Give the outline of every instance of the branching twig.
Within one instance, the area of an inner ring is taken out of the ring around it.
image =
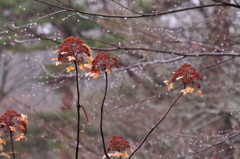
[[[118,47],[120,46],[113,48],[92,48],[94,47],[90,48],[93,50],[106,51],[110,51],[123,50],[127,51],[125,50],[139,50],[152,52],[168,54],[181,56],[192,57],[209,56],[240,56],[240,53],[230,52],[219,52],[211,53],[213,52],[197,53],[183,53],[171,51],[168,51],[156,49],[145,48],[139,47]]]
[[[155,126],[151,128],[151,129],[147,134],[142,141],[138,146],[130,155],[128,158],[129,159],[137,152],[135,151],[139,151],[137,150],[141,147],[148,137],[154,130],[164,119],[170,111],[171,109],[178,100],[182,95],[184,93],[181,92],[180,94],[171,105],[167,111],[164,115]]]
[[[41,0],[35,0],[35,1],[51,6],[61,9],[63,9],[69,11],[78,12],[82,14],[90,15],[95,16],[109,18],[120,18],[124,19],[136,18],[140,18],[156,16],[165,15],[179,12],[183,12],[184,11],[197,9],[209,7],[222,6],[227,6],[224,4],[215,4],[203,5],[192,7],[185,8],[176,10],[163,12],[157,13],[148,14],[136,15],[130,15],[132,16],[124,15],[116,15],[100,14],[96,13],[86,12],[79,10],[78,10],[74,8],[67,8],[51,3]]]
[[[185,158],[185,157],[194,155],[207,150],[213,147],[225,142],[226,141],[231,139],[239,135],[240,135],[240,132],[237,133],[227,138],[212,145],[208,146],[207,147],[195,152],[188,154],[182,156],[177,158],[178,159]]]
[[[238,5],[233,4],[225,2],[218,0],[214,0],[212,1],[220,3],[226,6],[232,6],[230,7],[240,8],[240,6]],[[235,1],[235,3],[236,3],[236,2]]]
[[[100,106],[101,110],[101,113],[100,126],[101,135],[102,141],[103,146],[105,155],[108,159],[110,159],[110,157],[108,155],[106,150],[104,138],[102,126],[103,124],[103,108],[106,97],[107,92],[108,80],[107,72],[105,72],[106,80],[105,92],[104,95],[101,107]]]

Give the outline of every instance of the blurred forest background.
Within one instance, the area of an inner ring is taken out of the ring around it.
[[[70,65],[56,66],[51,59],[57,56],[54,52],[65,39],[70,36],[76,37],[84,41],[93,51],[93,58],[100,52],[106,52],[119,60],[120,69],[113,69],[109,77],[109,87],[104,110],[104,121],[103,128],[107,147],[112,135],[120,135],[129,141],[132,148],[136,148],[147,133],[161,118],[174,100],[180,94],[182,87],[174,83],[174,89],[168,92],[167,86],[162,82],[170,79],[175,71],[184,63],[189,63],[199,72],[202,77],[200,81],[203,97],[201,98],[196,92],[182,96],[165,119],[150,136],[140,149],[132,158],[137,159],[203,158],[207,159],[214,158],[240,159],[240,58],[240,5],[240,0],[224,0],[220,1],[208,0],[66,0],[0,0],[0,116],[8,109],[13,109],[28,116],[29,123],[27,137],[28,141],[15,142],[15,150],[20,154],[29,153],[29,155],[22,158],[31,159],[53,158],[66,159],[74,158],[76,141],[77,120],[75,75],[74,71],[68,73],[65,68]],[[97,79],[88,80],[85,76],[85,72],[80,71],[80,81],[81,103],[85,108],[88,114],[90,122],[87,121],[81,109],[81,126],[79,159],[99,159],[104,156],[99,127],[101,102],[104,94],[105,82],[104,75]],[[11,151],[9,139],[6,146],[0,144],[0,152],[7,152]]]

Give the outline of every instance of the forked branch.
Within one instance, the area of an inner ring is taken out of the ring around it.
[[[163,121],[170,111],[174,105],[179,99],[182,95],[183,93],[181,92],[180,94],[171,105],[168,109],[164,115],[158,122],[155,126],[151,128],[151,129],[147,134],[142,141],[138,146],[130,155],[128,158],[129,159],[135,154],[147,139],[149,136],[159,124]]]

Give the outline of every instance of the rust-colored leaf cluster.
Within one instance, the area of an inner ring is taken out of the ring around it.
[[[64,62],[67,61],[71,61],[76,60],[76,62],[81,62],[83,61],[83,57],[80,55],[83,55],[87,57],[89,57],[91,52],[92,52],[89,46],[85,45],[83,41],[78,39],[79,38],[73,37],[68,37],[68,38],[64,40],[62,44],[61,43],[58,57],[58,61]]]
[[[64,40],[62,44],[60,45],[60,49],[55,51],[55,53],[59,52],[58,57],[53,58],[52,61],[57,60],[56,65],[56,66],[62,64],[63,64],[63,62],[69,61],[72,63],[76,62],[75,63],[82,66],[83,65],[84,57],[92,59],[91,55],[89,54],[93,52],[92,51],[88,45],[84,44],[85,43],[81,40],[75,37],[68,37],[68,38]],[[66,68],[68,72],[75,69],[73,66],[70,66]],[[86,61],[88,61],[87,59]]]
[[[111,68],[119,68],[118,61],[115,57],[109,57],[111,56],[107,53],[101,52],[91,61],[91,66],[90,68],[91,72],[87,73],[86,76],[89,77],[97,78],[98,77],[100,72],[102,71],[106,71],[109,75],[111,72]]]
[[[173,88],[173,83],[178,81],[182,81],[181,82],[184,87],[184,89],[187,85],[191,85],[196,87],[197,88],[197,92],[202,98],[202,93],[200,89],[201,87],[201,85],[197,82],[201,77],[199,73],[189,64],[184,64],[175,72],[173,72],[173,77],[171,79],[171,85],[170,82],[168,80],[163,82],[167,85],[170,85],[168,86],[168,90],[169,90]],[[188,93],[193,93],[194,89],[194,88],[189,87],[187,88],[180,91],[184,93],[184,95]]]
[[[114,67],[117,68],[119,68],[118,61],[115,57],[110,57],[108,53],[106,53],[102,52],[98,54],[92,62],[93,66],[92,67],[93,70],[100,71],[104,71],[109,70]]]
[[[113,136],[110,141],[110,143],[107,149],[107,151],[116,151],[121,152],[127,150],[125,149],[129,149],[131,148],[129,143],[128,141],[123,139],[122,136]]]
[[[22,132],[22,134],[20,134],[16,137],[16,141],[20,140],[20,138],[23,138],[27,139],[25,135],[26,135],[27,131],[27,127],[28,123],[27,116],[19,114],[16,111],[12,110],[7,110],[0,118],[0,132],[4,132],[2,133],[7,137],[11,134],[13,136],[15,136],[17,131]]]
[[[201,77],[199,73],[197,72],[196,71],[190,64],[183,64],[174,74],[172,78],[171,77],[171,82],[175,82],[180,78],[182,83],[184,86],[191,85],[192,85],[199,89],[202,87],[200,85],[197,81],[197,83],[193,80],[199,80]]]
[[[62,64],[63,62],[70,61],[71,63],[76,62],[79,66],[80,64],[79,68],[84,70],[85,73],[87,67],[88,68],[89,68],[91,72],[87,73],[86,76],[89,77],[98,78],[101,71],[106,71],[109,75],[111,72],[111,68],[116,67],[114,68],[119,68],[118,61],[115,57],[110,57],[109,53],[104,52],[98,53],[94,60],[94,58],[89,54],[93,52],[92,51],[89,46],[88,46],[81,40],[75,37],[68,37],[68,38],[64,40],[62,44],[60,45],[60,49],[55,51],[55,52],[59,52],[58,57],[52,59],[52,61],[57,60],[56,65],[56,66]],[[71,72],[70,71],[75,69],[75,67],[71,66],[70,66],[66,68],[67,72]],[[87,64],[83,64],[85,56]]]

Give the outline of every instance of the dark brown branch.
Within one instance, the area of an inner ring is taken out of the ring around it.
[[[147,17],[158,16],[170,14],[175,13],[182,12],[184,11],[197,9],[209,7],[222,6],[227,6],[224,4],[214,4],[204,5],[192,7],[170,11],[163,12],[159,13],[146,14],[138,15],[134,15],[130,16],[126,15],[114,15],[100,14],[88,12],[86,12],[72,8],[67,8],[51,3],[41,0],[35,0],[35,1],[51,6],[56,7],[60,9],[63,9],[69,11],[77,12],[83,14],[95,16],[109,18],[120,18],[124,19],[129,18],[142,18]]]
[[[77,116],[78,114],[77,121],[77,138],[76,153],[76,159],[78,159],[79,142],[80,138],[80,107],[81,109],[80,102],[80,94],[78,82],[78,69],[76,61],[74,61],[75,68],[76,72],[76,79],[77,95]]]
[[[225,2],[218,0],[214,0],[212,1],[220,3],[226,6],[232,6],[230,7],[240,8],[240,6],[238,5],[233,4]]]
[[[120,71],[129,70],[129,69],[141,66],[147,67],[145,66],[152,65],[162,63],[169,63],[180,60],[186,57],[184,56],[179,56],[177,57],[172,59],[159,61],[153,61],[140,63],[133,65],[128,66],[124,68],[116,70],[116,71]]]
[[[104,95],[101,107],[100,106],[101,111],[100,126],[101,135],[102,141],[103,146],[105,155],[108,159],[110,159],[110,158],[107,153],[105,145],[104,136],[102,127],[103,123],[103,108],[106,97],[108,85],[108,79],[107,72],[105,72],[106,80],[105,92]]]
[[[176,55],[180,56],[189,57],[208,56],[240,56],[240,53],[229,52],[223,53],[225,52],[208,53],[181,53],[177,52],[169,51],[154,49],[145,48],[135,47],[122,47],[116,46],[112,48],[97,48],[91,47],[92,50],[104,51],[108,51],[108,52],[112,51],[123,50],[127,51],[128,50],[140,50],[152,52],[168,54]],[[61,44],[61,42],[55,40],[44,36],[38,35],[35,34],[34,37],[41,38],[43,40],[51,41],[57,44]],[[9,29],[11,31],[17,32],[17,31],[12,29],[8,27],[8,28],[4,27],[7,29]]]
[[[167,51],[155,49],[144,48],[134,47],[116,47],[114,48],[90,48],[93,50],[109,51],[124,50],[140,50],[153,52],[160,53],[170,54],[175,55],[189,57],[207,56],[214,56],[212,55],[217,56],[240,56],[240,53],[229,52],[227,53],[222,52],[210,53],[182,53],[171,51]]]
[[[151,129],[147,134],[142,141],[138,146],[130,155],[128,158],[129,159],[134,155],[147,139],[148,137],[154,130],[165,118],[167,116],[171,109],[178,100],[182,95],[184,93],[180,93],[180,94],[171,105],[167,111],[164,115],[155,126],[151,128]]]

